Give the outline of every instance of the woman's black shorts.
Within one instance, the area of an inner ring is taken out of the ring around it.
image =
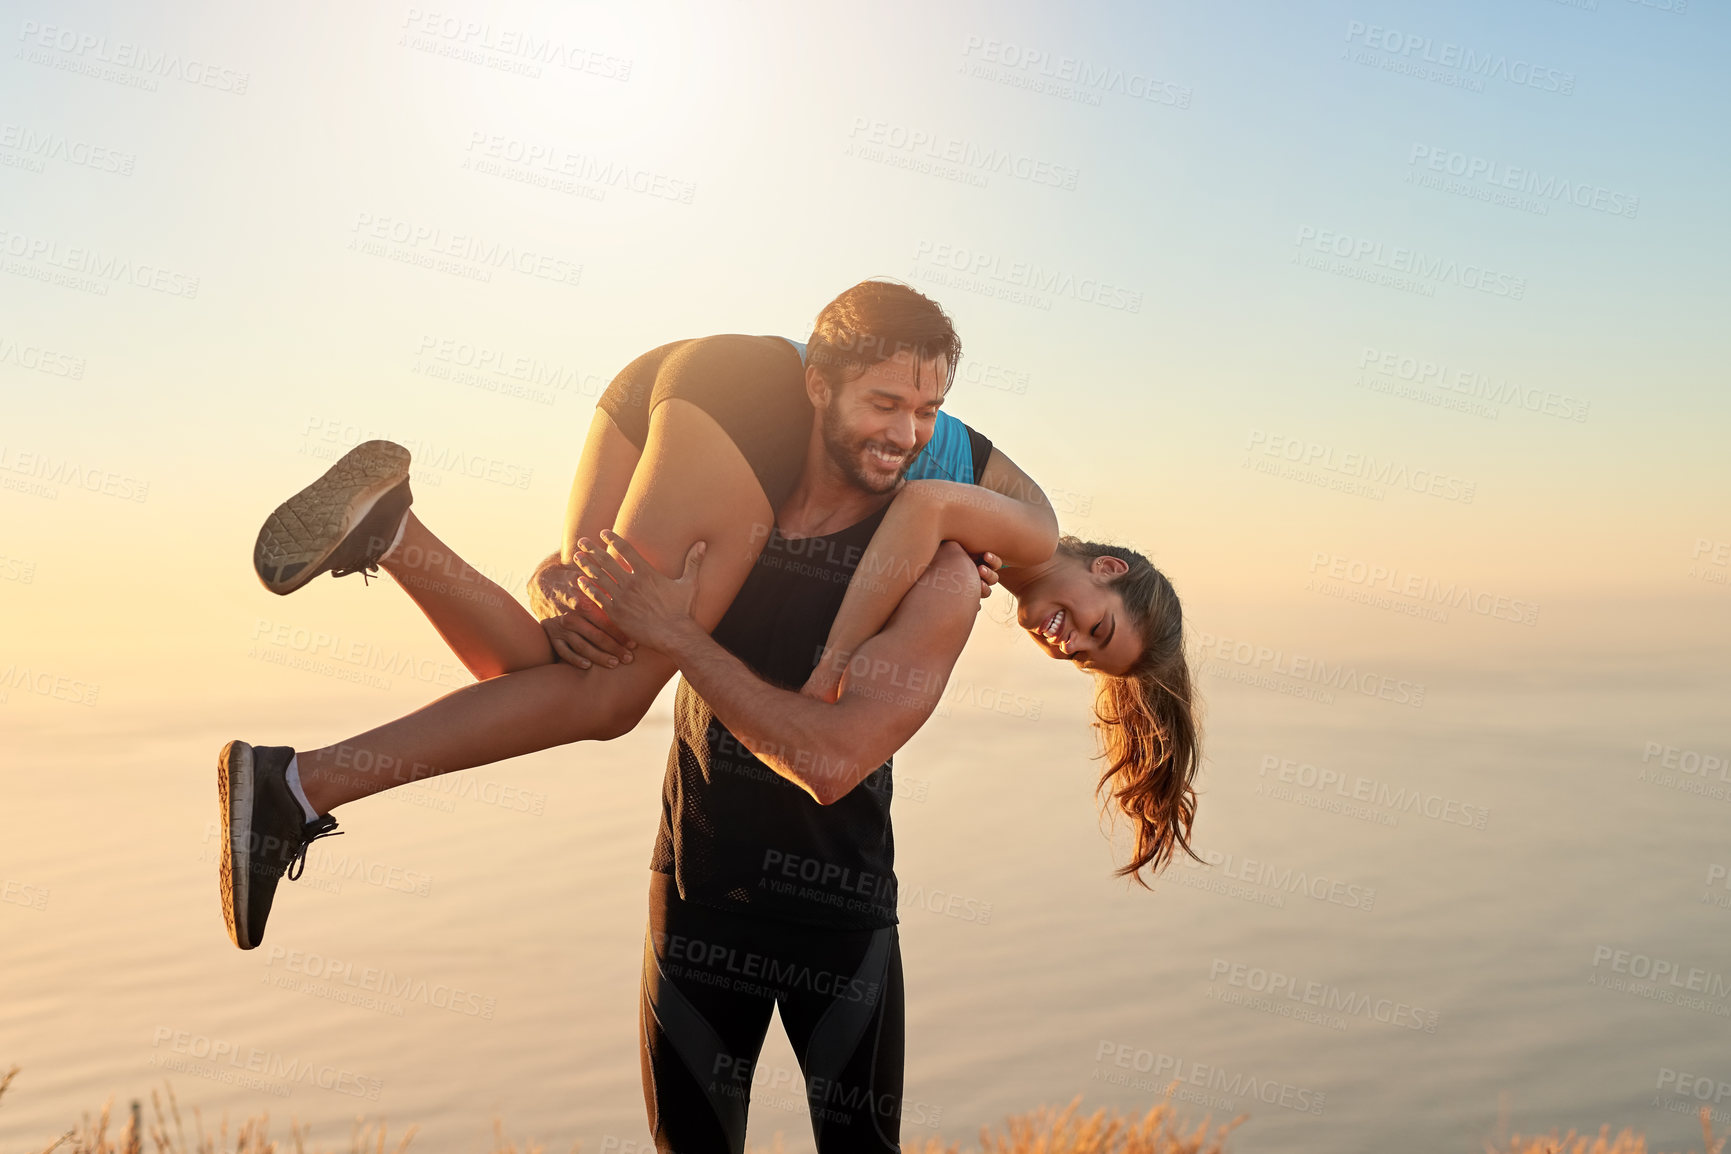
[[[615,377],[597,404],[640,451],[647,442],[650,414],[661,401],[674,397],[695,404],[714,419],[746,458],[772,508],[778,508],[791,492],[801,472],[809,440],[813,410],[805,392],[802,360],[792,344],[778,337],[723,335],[672,342],[636,358]]]

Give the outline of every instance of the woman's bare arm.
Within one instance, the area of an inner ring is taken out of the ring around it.
[[[1057,546],[1057,516],[1039,486],[994,446],[978,484],[921,479],[903,484],[872,538],[851,581],[829,635],[824,656],[805,691],[832,701],[842,675],[857,648],[880,631],[946,540],[956,541],[970,554],[996,553],[1004,566],[1028,566],[1048,560]]]
[[[562,564],[571,565],[578,538],[597,536],[601,530],[613,527],[642,451],[626,437],[603,409],[597,408],[594,413],[568,499],[560,552]]]
[[[607,412],[596,408],[569,494],[559,553],[544,558],[530,580],[531,609],[541,619],[557,658],[584,669],[595,663],[605,666],[631,661],[631,645],[577,588],[574,580],[581,574],[572,561],[578,539],[597,537],[602,529],[612,529],[642,452],[619,429]]]

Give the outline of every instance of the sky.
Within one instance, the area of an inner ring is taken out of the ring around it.
[[[0,8],[0,782],[15,788],[50,764],[100,774],[99,743],[224,726],[274,710],[324,722],[358,712],[344,671],[311,678],[282,660],[346,640],[435,664],[370,704],[408,707],[464,677],[405,598],[330,580],[277,600],[248,571],[263,517],[357,441],[388,436],[415,452],[416,511],[443,539],[514,592],[553,545],[594,399],[615,372],[652,346],[717,332],[805,335],[822,304],[861,278],[896,277],[932,295],[954,316],[965,353],[947,405],[1045,486],[1068,532],[1145,549],[1183,596],[1193,651],[1373,656],[1388,675],[1437,684],[1438,669],[1544,666],[1676,680],[1723,671],[1731,629],[1731,411],[1726,372],[1731,17],[1700,0],[987,4],[698,2],[225,4],[4,1]],[[1031,656],[1010,629],[976,631],[976,660]],[[0,838],[29,839],[16,810]]]
[[[5,72],[3,475],[49,487],[4,492],[5,555],[38,575],[9,589],[8,647],[38,657],[85,648],[60,624],[122,572],[186,651],[262,602],[239,567],[253,523],[313,473],[309,452],[386,434],[452,468],[417,506],[451,541],[510,571],[551,538],[595,391],[636,353],[670,339],[724,330],[802,335],[824,300],[866,275],[902,278],[934,295],[957,318],[966,360],[950,405],[1051,489],[1068,529],[1147,548],[1185,590],[1246,603],[1296,599],[1320,553],[1520,595],[1680,597],[1718,592],[1680,575],[1725,539],[1726,403],[1716,356],[1726,301],[1725,153],[1709,144],[1727,109],[1721,12],[1603,0],[1593,9],[1534,0],[1516,5],[928,6],[618,5],[236,9],[218,5],[13,7]],[[129,629],[80,661],[160,653],[161,632]]]

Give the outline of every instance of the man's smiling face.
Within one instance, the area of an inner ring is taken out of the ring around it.
[[[821,434],[829,461],[857,488],[877,495],[892,492],[931,436],[947,382],[947,362],[941,357],[922,360],[905,350],[866,369],[863,374],[835,387],[825,384],[820,393],[828,398],[818,404]]]

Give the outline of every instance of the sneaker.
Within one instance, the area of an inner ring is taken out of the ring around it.
[[[376,575],[380,557],[392,547],[412,501],[408,476],[410,453],[402,445],[375,439],[361,444],[348,452],[312,484],[278,506],[261,528],[255,546],[254,567],[265,588],[284,596],[327,571],[339,577],[358,572]]]
[[[221,813],[227,833],[219,866],[224,915],[231,940],[241,949],[251,949],[260,944],[278,881],[286,875],[290,881],[301,877],[310,841],[335,834],[337,821],[329,814],[308,822],[303,808],[288,786],[286,772],[295,750],[287,747],[254,747],[242,741],[230,741],[219,754],[218,790]]]

